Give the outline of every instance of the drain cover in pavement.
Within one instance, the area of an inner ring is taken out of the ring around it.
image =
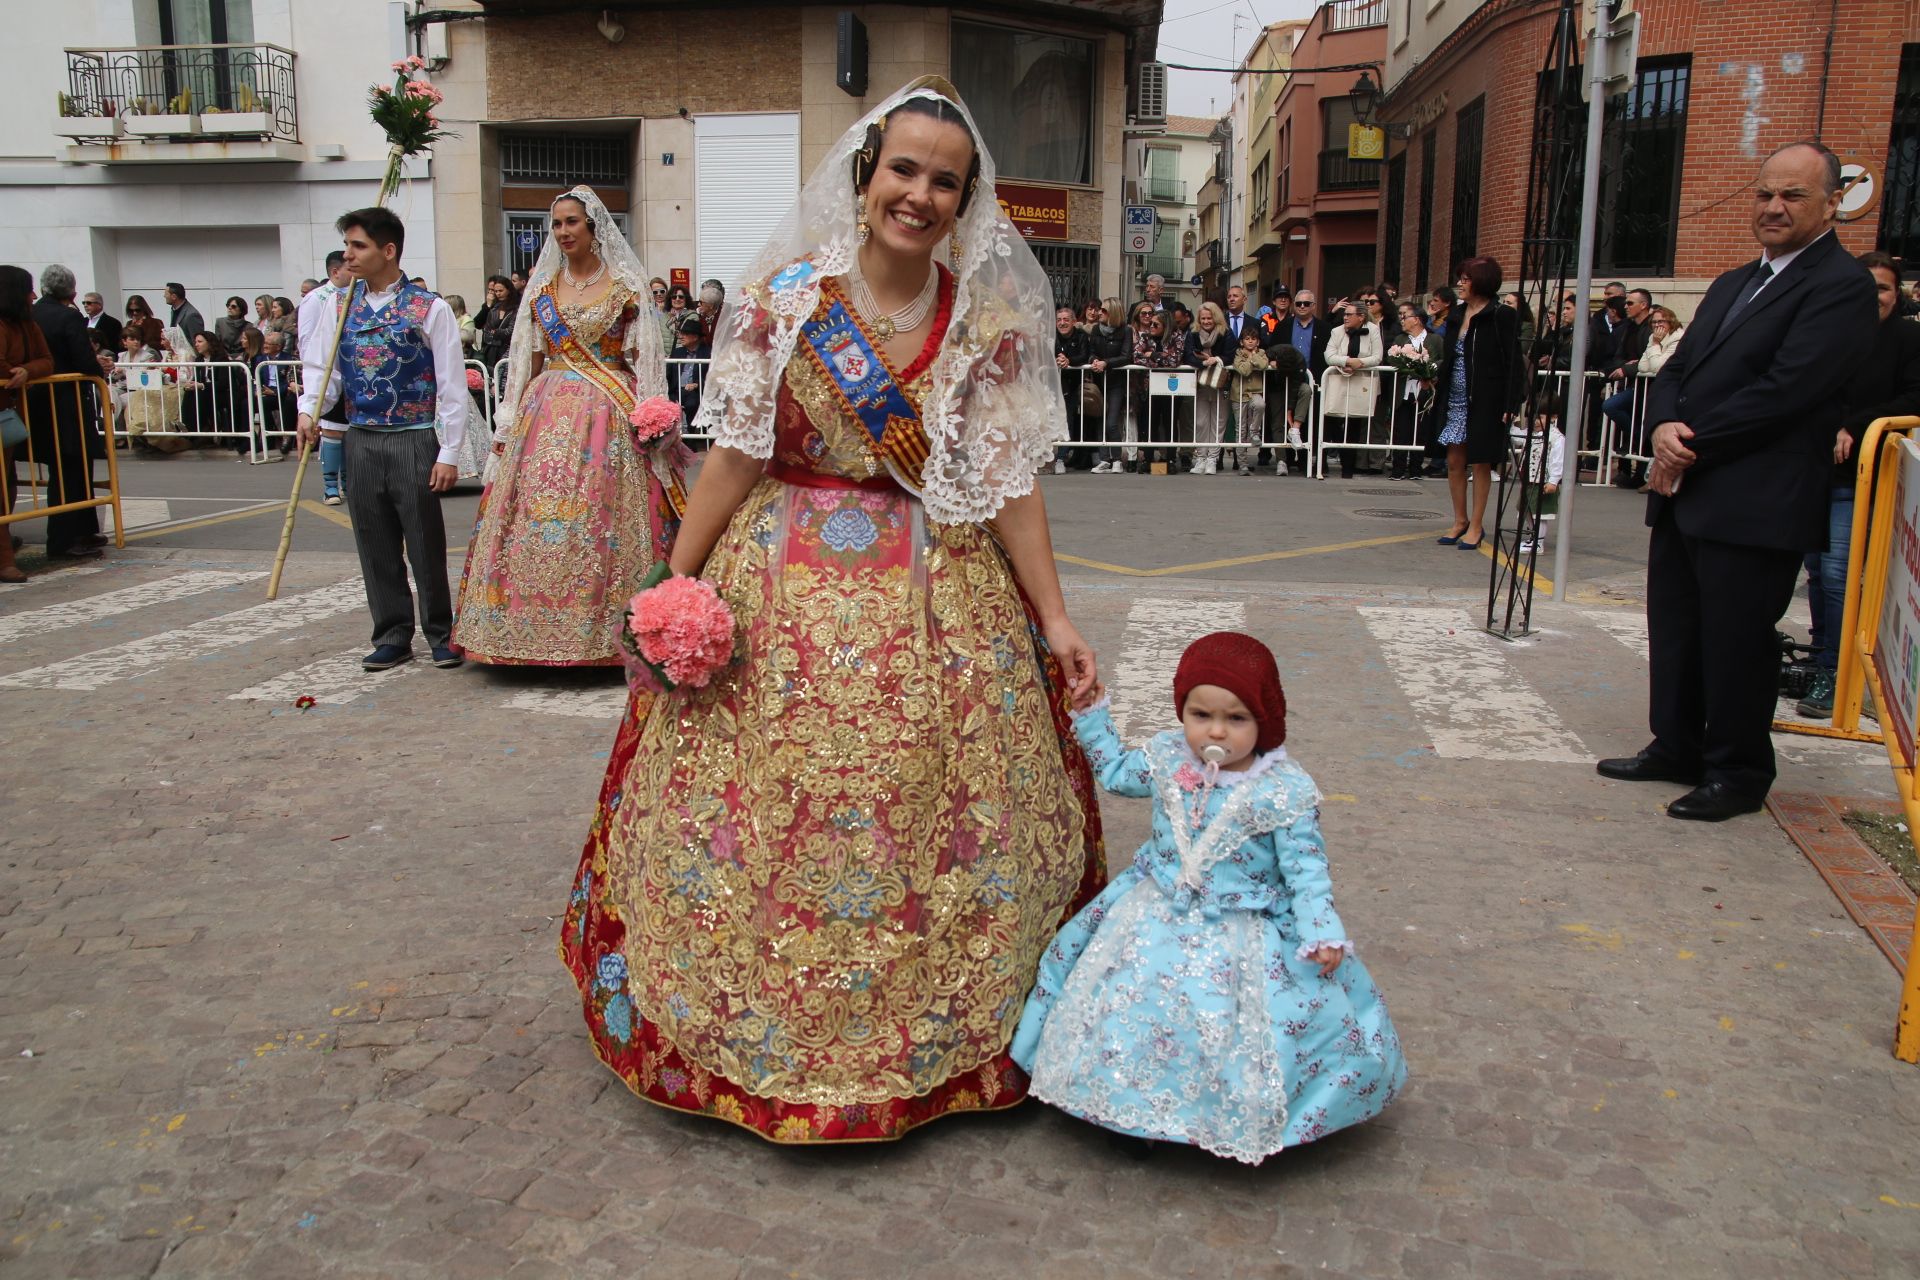
[[[1358,509],[1352,513],[1357,516],[1372,518],[1404,520],[1436,520],[1441,518],[1442,513],[1435,511],[1404,509]]]
[[[1409,495],[1410,490],[1406,488],[1355,487],[1345,491],[1352,495],[1381,496],[1400,497]],[[1417,489],[1410,492],[1418,492]]]

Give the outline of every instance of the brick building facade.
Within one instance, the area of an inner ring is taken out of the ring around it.
[[[1857,253],[1888,239],[1882,222],[1908,216],[1887,198],[1890,146],[1905,45],[1920,44],[1920,0],[1837,0],[1832,4],[1755,5],[1744,0],[1641,0],[1639,58],[1634,90],[1611,103],[1603,142],[1601,215],[1594,274],[1645,287],[1686,316],[1715,275],[1755,255],[1748,190],[1765,155],[1786,142],[1818,136],[1848,161],[1860,162],[1876,189],[1870,206],[1840,228],[1842,241]],[[1389,35],[1388,91],[1380,103],[1380,119],[1412,127],[1412,136],[1390,142],[1380,246],[1381,274],[1409,291],[1451,282],[1458,260],[1477,252],[1494,256],[1511,276],[1518,273],[1536,89],[1559,7],[1557,0],[1488,0],[1450,28],[1423,32],[1411,6],[1398,3]]]

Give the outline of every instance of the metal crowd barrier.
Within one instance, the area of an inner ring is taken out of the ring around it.
[[[1601,487],[1612,483],[1614,469],[1624,463],[1639,473],[1652,462],[1651,440],[1652,426],[1646,419],[1654,374],[1638,374],[1621,382],[1608,382],[1600,372],[1589,370],[1584,376],[1589,409],[1584,418],[1583,437],[1574,451],[1582,472],[1590,465],[1595,473],[1593,479],[1580,481],[1586,487]],[[1564,370],[1538,370],[1536,378],[1557,383],[1550,397],[1538,397],[1547,403],[1564,407],[1570,373]],[[1617,422],[1603,410],[1608,403],[1625,412],[1626,422]],[[1557,426],[1558,413],[1552,415]]]
[[[26,463],[25,503],[19,502],[11,471],[0,485],[0,527],[61,514],[102,507],[112,507],[116,547],[125,547],[125,531],[113,433],[104,429],[110,389],[105,379],[97,375],[61,374],[28,381],[22,389],[19,411],[28,428],[27,440],[7,453],[9,464]],[[107,468],[105,483],[93,478],[94,442],[98,439]],[[44,389],[46,416],[35,430],[36,389]],[[70,398],[71,413],[61,411]]]

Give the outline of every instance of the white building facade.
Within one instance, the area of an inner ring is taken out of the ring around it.
[[[321,276],[323,258],[341,242],[332,224],[342,212],[373,203],[386,162],[386,143],[368,115],[368,91],[375,81],[392,82],[390,63],[406,51],[402,6],[383,0],[69,0],[13,30],[10,58],[16,109],[0,116],[0,256],[35,273],[54,261],[74,269],[82,290],[99,290],[115,315],[139,292],[164,320],[163,285],[178,280],[210,326],[229,296],[297,296],[301,279]],[[434,204],[425,163],[415,162],[391,206],[408,225],[404,269],[436,282]]]

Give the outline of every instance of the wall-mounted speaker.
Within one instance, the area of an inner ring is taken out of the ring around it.
[[[837,15],[836,68],[836,84],[844,91],[858,99],[866,96],[868,85],[868,38],[865,24],[851,11],[842,11]]]

